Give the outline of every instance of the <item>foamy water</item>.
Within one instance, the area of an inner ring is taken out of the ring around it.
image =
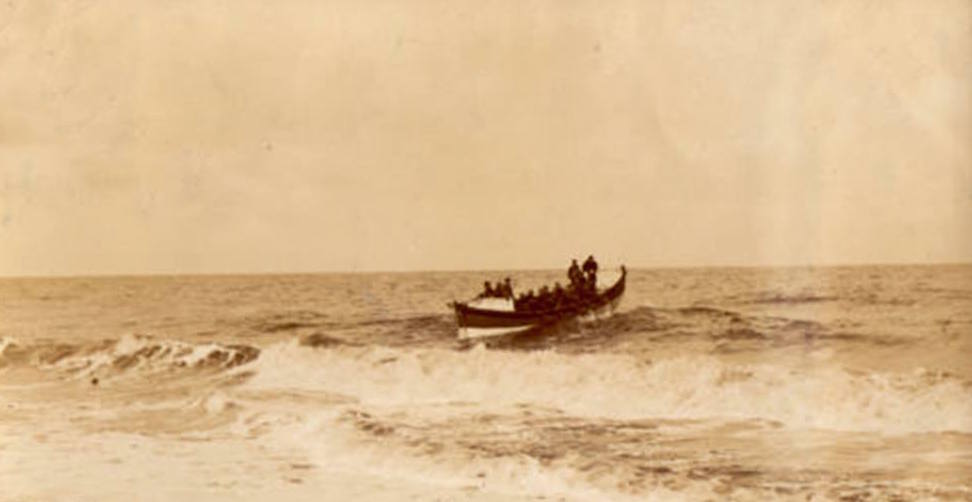
[[[286,499],[291,500],[533,500],[553,497],[574,500],[807,500],[972,499],[972,288],[972,266],[633,271],[623,308],[611,319],[564,325],[542,336],[492,348],[459,346],[446,302],[469,295],[488,273],[41,279],[6,279],[0,287],[0,500]],[[557,273],[514,274],[526,287],[559,278]]]

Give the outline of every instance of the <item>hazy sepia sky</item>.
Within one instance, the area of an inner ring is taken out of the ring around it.
[[[972,3],[966,0],[798,1],[266,1],[262,0],[74,1],[11,0],[0,4],[0,275],[130,273],[517,268],[564,266],[568,257],[594,252],[605,262],[637,266],[972,261]]]

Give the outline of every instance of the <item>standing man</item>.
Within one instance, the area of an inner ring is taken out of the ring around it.
[[[572,261],[567,274],[569,279],[571,289],[579,290],[582,285],[583,281],[583,274],[579,265],[578,264],[576,259],[572,259]]]
[[[588,286],[592,291],[596,291],[596,277],[598,265],[593,256],[594,255],[589,255],[585,261],[583,265],[583,271],[586,276]]]

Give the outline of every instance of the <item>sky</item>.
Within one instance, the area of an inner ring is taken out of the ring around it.
[[[10,0],[0,4],[0,275],[53,275],[556,268],[593,252],[604,265],[685,266],[972,262],[972,3],[966,0],[798,1],[450,1],[156,0],[106,1]]]

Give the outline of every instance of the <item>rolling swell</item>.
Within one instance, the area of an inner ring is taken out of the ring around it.
[[[675,308],[659,308],[642,306],[597,320],[566,321],[528,336],[516,338],[496,346],[501,348],[529,350],[552,349],[564,352],[594,353],[603,351],[640,349],[651,350],[653,344],[703,343],[708,345],[708,353],[754,352],[791,346],[812,346],[841,343],[881,346],[888,346],[912,343],[911,339],[891,335],[848,331],[848,326],[838,325],[832,326],[816,321],[775,316],[751,314],[728,309],[708,306],[691,306]]]
[[[306,345],[313,346],[344,344],[356,345],[365,344],[373,344],[394,346],[440,344],[451,340],[455,335],[455,325],[452,315],[434,314],[370,318],[335,318],[320,312],[309,310],[294,310],[267,313],[249,317],[235,324],[242,326],[244,336],[255,337],[265,337],[296,336],[304,340]]]
[[[815,321],[749,313],[715,306],[692,305],[684,307],[664,308],[641,306],[599,319],[568,320],[525,336],[489,342],[492,347],[509,350],[554,350],[572,353],[593,353],[605,351],[649,352],[652,344],[670,344],[691,343],[710,354],[749,352],[792,346],[817,346],[837,343],[860,345],[889,346],[910,343],[910,339],[881,334],[856,332],[856,326],[830,325]],[[456,343],[456,324],[451,314],[427,314],[370,318],[333,318],[317,311],[297,310],[270,313],[248,319],[245,325],[256,335],[271,337],[268,341],[281,340],[297,337],[306,346],[324,348],[342,345],[359,346],[469,348]]]
[[[327,347],[341,345],[357,346],[366,345],[378,345],[394,347],[403,346],[447,346],[453,343],[455,335],[455,325],[451,316],[441,315],[420,315],[397,318],[387,318],[333,322],[318,327],[322,328],[298,333],[302,344],[313,347]]]
[[[447,343],[451,343],[455,335],[455,323],[452,315],[443,315],[430,314],[422,315],[365,320],[348,324],[345,328],[354,336],[354,340],[369,343],[374,343],[395,346],[423,345]]]
[[[332,324],[325,313],[309,310],[295,310],[291,311],[274,312],[245,319],[244,324],[248,329],[258,334],[268,334],[293,331],[305,328],[314,328],[327,327]]]
[[[566,352],[581,353],[630,348],[631,344],[701,342],[710,344],[709,353],[729,353],[799,345],[829,343],[871,344],[885,346],[907,343],[909,340],[885,335],[854,332],[855,326],[829,325],[816,321],[756,314],[720,307],[701,305],[691,305],[683,307],[665,308],[642,306],[618,312],[609,317],[597,319],[567,320],[526,336],[497,342],[494,347],[515,350],[553,349]],[[456,324],[452,314],[430,313],[399,316],[338,318],[313,310],[274,311],[243,320],[243,337],[261,337],[270,341],[299,337],[305,345],[317,347],[341,345],[380,345],[394,347],[455,347]],[[801,297],[782,301],[803,301],[809,299]],[[829,301],[829,298],[816,298],[811,301]]]
[[[834,295],[827,295],[808,292],[787,293],[772,291],[762,291],[751,294],[732,297],[732,299],[739,303],[756,305],[765,304],[781,304],[785,305],[790,304],[806,304],[838,301],[840,298]]]

